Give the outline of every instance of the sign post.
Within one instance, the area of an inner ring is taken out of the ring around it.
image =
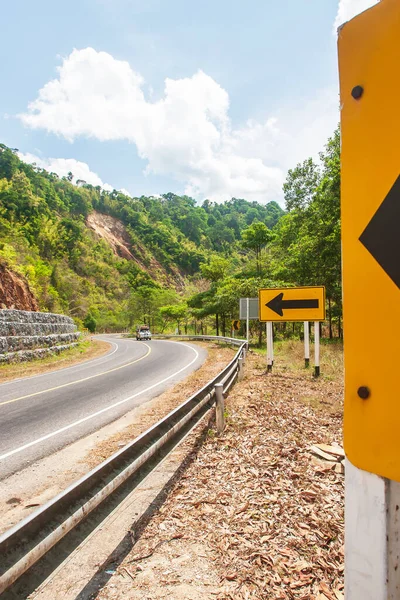
[[[272,372],[273,362],[273,344],[272,327],[272,323],[267,321],[266,326],[266,333],[267,355],[267,372]]]
[[[400,238],[399,234],[400,212],[400,113],[399,109],[400,83],[398,72],[400,61],[400,2],[396,0],[383,0],[343,26],[338,33],[342,146],[341,161],[341,194],[345,361],[345,391],[344,446],[346,455],[345,600],[383,600],[399,598],[400,582],[400,461],[399,444],[400,416],[398,364],[400,353]],[[379,319],[379,342],[383,359],[377,365],[375,352],[371,351],[370,322],[375,314]]]
[[[320,373],[320,329],[319,322],[317,321],[315,322],[314,323],[314,352],[315,356],[314,367],[314,375],[315,377],[319,377]]]
[[[249,302],[249,298],[246,298],[246,339],[248,343],[249,341]]]
[[[305,320],[304,325],[304,350],[305,364],[305,368],[309,367],[310,354],[309,335],[309,322]]]
[[[270,336],[270,341],[271,355],[271,359],[272,367],[274,364],[274,349],[273,330],[273,323],[271,322],[269,322]]]

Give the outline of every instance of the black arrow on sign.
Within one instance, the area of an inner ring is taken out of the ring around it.
[[[399,235],[400,207],[400,174],[397,179],[381,204],[365,229],[359,238],[360,241],[400,290]]]
[[[319,308],[319,299],[289,300],[283,300],[283,293],[279,293],[278,295],[271,300],[265,305],[270,309],[282,317],[284,309],[308,309]]]

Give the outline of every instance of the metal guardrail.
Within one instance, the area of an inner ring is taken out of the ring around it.
[[[247,341],[242,339],[234,338],[219,336],[189,335],[165,334],[153,334],[152,338],[159,339],[182,339],[204,341],[209,341],[224,342],[228,344],[240,346],[247,343]]]
[[[231,388],[237,377],[242,375],[247,345],[247,341],[230,338],[211,336],[158,336],[160,337],[194,339],[205,341],[220,341],[239,346],[238,352],[229,364],[213,379],[197,392],[153,426],[123,448],[114,454],[33,513],[0,536],[0,595],[7,589],[66,535],[88,516],[97,507],[136,472],[168,442],[177,438],[180,431],[190,422],[192,429],[203,415],[207,407],[211,408],[215,400],[215,384],[222,384],[224,393]]]

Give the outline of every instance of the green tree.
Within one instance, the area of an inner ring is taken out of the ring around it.
[[[204,278],[212,282],[216,282],[223,279],[229,271],[230,265],[229,261],[219,256],[214,255],[209,258],[208,262],[200,264],[200,271]]]
[[[180,328],[182,322],[187,315],[187,304],[180,304],[178,305],[172,305],[160,307],[160,314],[164,322],[163,330],[165,329],[165,325],[170,321],[176,322],[179,335],[181,332]]]
[[[269,229],[264,223],[259,222],[255,222],[242,232],[242,246],[247,249],[253,250],[255,253],[257,270],[257,274],[261,274],[261,251],[272,239],[273,235]]]
[[[89,311],[83,322],[84,326],[92,333],[95,333],[97,325],[96,319],[93,316]]]
[[[312,201],[314,192],[320,181],[320,174],[318,166],[314,162],[311,157],[295,167],[295,168],[288,171],[286,182],[284,183],[283,188],[286,206],[286,211],[299,210],[304,210]]]

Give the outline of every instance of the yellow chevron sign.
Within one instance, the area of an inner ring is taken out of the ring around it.
[[[400,419],[399,386],[397,364],[400,353],[400,336],[397,328],[400,318],[400,112],[399,102],[400,92],[399,66],[400,62],[400,2],[396,0],[384,0],[347,23],[338,31],[342,146],[342,219],[345,391],[344,446],[347,456],[356,467],[396,481],[400,481],[399,443]],[[379,340],[379,357],[373,349],[372,327],[375,321]]]

